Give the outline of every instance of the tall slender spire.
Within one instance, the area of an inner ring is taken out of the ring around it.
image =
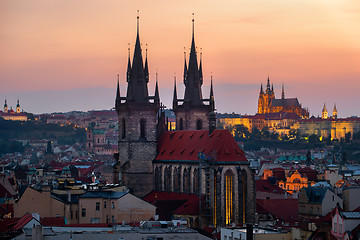
[[[160,103],[159,93],[158,86],[158,73],[156,70],[156,84],[155,88],[154,101],[157,105],[158,104]]]
[[[282,93],[281,98],[284,99],[285,99],[284,86],[284,84],[282,84]]]
[[[177,95],[176,80],[176,74],[174,77],[174,85],[173,100],[173,109],[175,109],[177,105],[178,101],[177,99]]]
[[[200,48],[200,57],[199,72],[199,77],[200,83],[201,85],[203,84],[203,80],[202,65],[202,48]]]
[[[271,92],[274,93],[273,82],[271,85]]]
[[[117,87],[116,98],[116,102],[120,102],[120,96],[121,98],[120,94],[119,79],[119,73],[117,76]]]
[[[267,84],[266,91],[267,93],[270,92],[270,86],[269,73],[268,75]]]
[[[210,94],[210,101],[211,111],[215,111],[215,103],[214,99],[213,86],[213,79],[211,74],[211,79]]]
[[[185,80],[185,86],[184,103],[192,105],[203,105],[203,101],[202,97],[201,86],[200,74],[197,60],[197,56],[194,37],[194,17],[192,20],[193,27],[192,40],[190,54],[188,67]]]
[[[184,47],[184,66],[183,81],[185,85],[186,83],[187,74],[187,70],[186,55],[186,50],[185,49],[187,48]]]
[[[5,102],[4,107],[8,107],[7,103],[7,99],[5,97]]]
[[[147,54],[148,50],[147,47],[147,43],[146,46],[146,51],[145,66],[144,70],[146,81],[149,82],[149,76],[148,65]]]
[[[130,80],[131,72],[131,68],[130,53],[130,43],[128,43],[128,64],[127,68],[126,81],[129,82]]]
[[[261,94],[265,93],[263,91],[263,86],[261,82],[261,86],[260,93]]]

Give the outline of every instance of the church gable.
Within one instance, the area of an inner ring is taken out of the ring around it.
[[[166,132],[161,135],[158,144],[158,154],[154,161],[186,161],[195,162],[199,160],[198,154],[201,153],[208,157],[212,157],[219,163],[228,163],[232,164],[241,163],[248,163],[248,162],[243,151],[237,144],[229,131],[225,130],[216,130],[211,134],[209,136],[209,131],[205,130],[200,130],[198,131],[180,131]]]

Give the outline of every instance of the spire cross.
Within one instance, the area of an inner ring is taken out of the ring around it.
[[[137,10],[137,33],[139,33],[139,10]]]
[[[194,35],[194,13],[192,13],[192,23],[193,37]]]

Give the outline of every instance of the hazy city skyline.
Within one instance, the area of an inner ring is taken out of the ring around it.
[[[140,34],[144,57],[147,43],[150,74],[149,92],[153,95],[156,69],[159,75],[160,97],[167,107],[171,107],[173,79],[176,73],[179,91],[178,96],[182,97],[183,88],[182,79],[185,46],[188,58],[191,37],[191,13],[195,12],[195,38],[199,53],[202,47],[204,79],[203,96],[207,97],[211,74],[213,75],[216,107],[219,112],[235,112],[243,114],[254,114],[257,110],[257,100],[261,82],[265,85],[268,74],[274,84],[276,97],[280,98],[281,84],[285,84],[285,97],[297,97],[302,105],[309,108],[311,115],[320,116],[324,101],[330,113],[335,102],[341,117],[360,115],[358,91],[360,87],[360,46],[358,42],[360,35],[360,3],[354,0],[342,1],[264,1],[210,1],[186,2],[138,1],[134,3],[125,3],[118,1],[43,1],[39,0],[20,2],[6,0],[0,2],[0,49],[2,53],[0,60],[0,105],[7,97],[9,106],[15,107],[18,96],[23,110],[36,113],[78,110],[109,109],[115,105],[116,75],[120,74],[121,94],[125,95],[125,76],[129,42],[132,53],[135,43],[137,10],[140,10]]]

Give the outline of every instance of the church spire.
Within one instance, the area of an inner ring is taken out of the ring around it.
[[[211,74],[211,79],[210,94],[210,101],[211,111],[215,111],[215,103],[214,99],[213,86],[213,81],[212,76]]]
[[[174,85],[173,100],[173,109],[175,109],[178,103],[177,95],[176,80],[176,76],[174,76]]]
[[[285,99],[284,86],[284,84],[282,84],[282,93],[281,98],[284,99]]]
[[[149,82],[149,74],[148,67],[147,54],[148,50],[147,47],[147,43],[146,46],[146,50],[145,65],[144,72],[145,74],[146,82]]]
[[[186,48],[184,47],[184,69],[183,78],[183,82],[186,86],[187,71],[186,55],[186,50],[185,50]]]
[[[267,93],[270,92],[270,86],[269,73],[268,75],[267,84],[266,91]]]
[[[128,43],[128,64],[127,68],[126,81],[129,82],[130,80],[131,72],[131,68],[130,53],[130,43]]]
[[[119,73],[117,76],[117,85],[116,100],[116,104],[120,102],[121,101],[120,98],[121,97],[120,94],[119,79]]]
[[[132,64],[130,64],[130,56],[128,63],[128,71],[127,75],[128,79],[128,87],[127,92],[126,101],[139,102],[149,102],[148,92],[148,88],[147,84],[149,79],[148,77],[147,60],[145,63],[145,69],[144,67],[141,47],[139,33],[139,12],[138,10],[137,23],[137,33],[135,46],[133,58],[132,60]]]
[[[201,82],[199,69],[198,67],[197,56],[194,37],[194,17],[192,20],[193,29],[192,36],[192,40],[190,54],[188,67],[185,80],[185,88],[184,103],[192,105],[203,105],[203,102],[201,88]]]
[[[202,48],[200,48],[200,58],[199,71],[199,75],[200,83],[201,85],[203,84],[203,80],[202,65]]]
[[[155,88],[154,101],[155,104],[159,104],[160,102],[159,94],[158,85],[158,73],[156,70],[156,84]]]
[[[271,85],[271,92],[274,93],[273,82]]]
[[[265,93],[263,91],[263,86],[261,82],[261,86],[260,93],[261,94]]]

